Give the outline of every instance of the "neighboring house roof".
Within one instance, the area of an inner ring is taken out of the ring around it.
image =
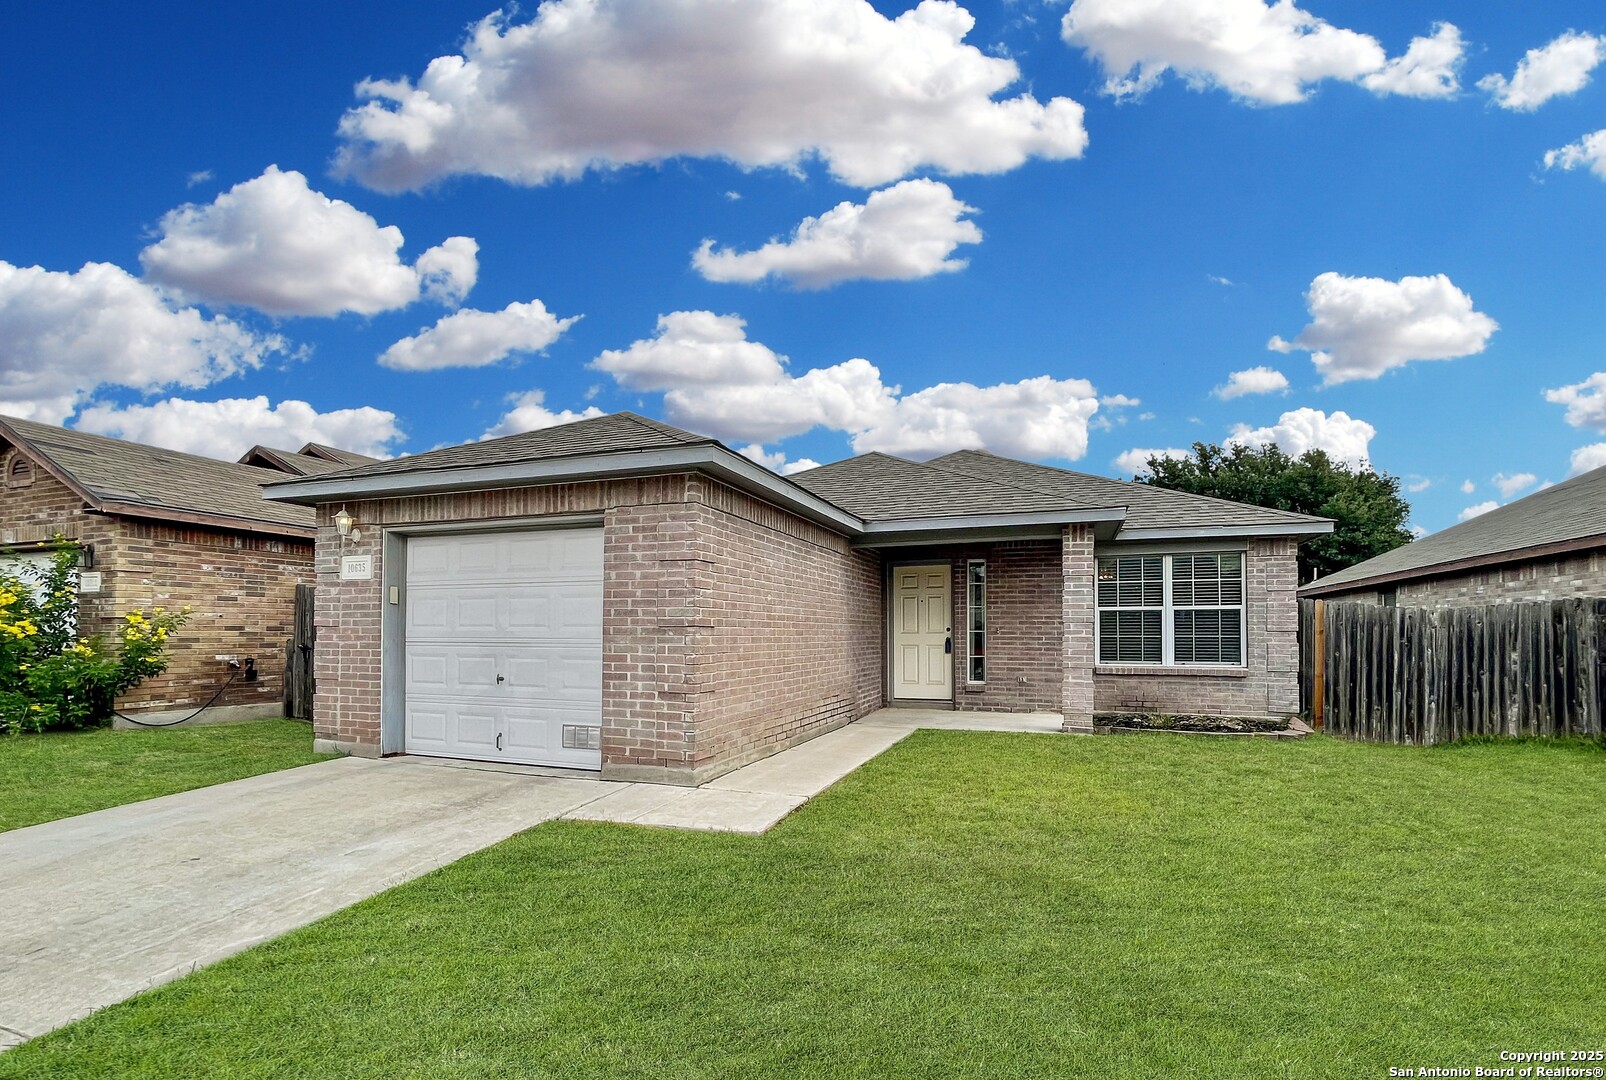
[[[265,501],[262,496],[262,485],[285,478],[282,472],[218,460],[13,418],[0,417],[0,434],[80,496],[89,506],[103,513],[205,525],[246,531],[303,537],[315,535],[314,513],[305,507]]]
[[[1301,596],[1316,597],[1364,590],[1408,580],[1606,547],[1606,466],[1579,476],[1317,580],[1300,589]]]
[[[377,462],[381,459],[310,441],[297,452],[299,456],[320,458],[344,467],[354,467]]]
[[[314,475],[350,468],[352,463],[333,460],[327,457],[310,455],[281,449],[257,445],[240,458],[238,463],[272,470],[294,476]]]
[[[970,452],[922,463],[879,453],[867,454],[783,478],[731,451],[715,440],[629,413],[618,413],[521,434],[270,485],[267,497],[313,504],[334,500],[681,471],[704,471],[868,543],[888,544],[935,539],[942,533],[1034,529],[1053,535],[1064,522],[1091,522],[1102,540],[1125,532],[1130,506],[1143,505],[1150,532],[1162,527],[1193,534],[1312,534],[1331,530],[1327,519],[1244,506]]]

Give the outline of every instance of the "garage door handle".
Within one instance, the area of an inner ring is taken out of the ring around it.
[[[502,748],[502,739],[503,737],[501,733],[496,734],[496,748],[499,752]]]
[[[504,676],[499,674],[498,674],[496,678],[496,683],[501,685],[504,681]]]

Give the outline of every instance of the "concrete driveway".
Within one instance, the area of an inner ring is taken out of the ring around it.
[[[0,836],[0,1050],[271,938],[618,790],[622,785],[590,780],[435,766],[427,763],[344,758],[1,833]]]

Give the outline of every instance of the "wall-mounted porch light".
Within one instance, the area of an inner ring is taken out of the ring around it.
[[[360,541],[361,535],[356,520],[343,506],[335,516],[334,521],[337,531],[341,537],[354,543]]]

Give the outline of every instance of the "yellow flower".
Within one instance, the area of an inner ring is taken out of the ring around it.
[[[34,703],[30,705],[30,710],[35,712],[42,711],[42,707],[38,703]]]

